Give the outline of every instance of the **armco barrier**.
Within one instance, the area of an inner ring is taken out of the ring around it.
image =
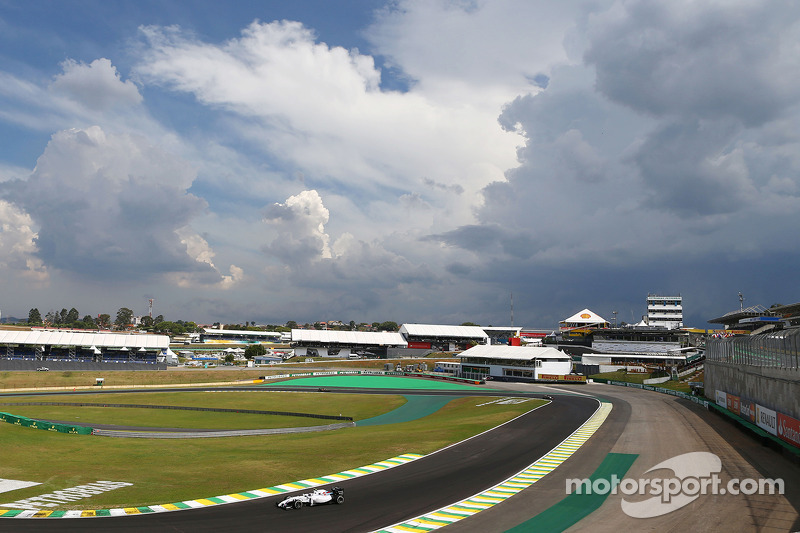
[[[696,396],[679,391],[635,383],[625,382],[600,378],[593,378],[594,382],[611,384],[612,385],[623,386],[648,390],[676,396],[704,406],[704,407],[708,408],[709,402],[704,398]]]
[[[71,434],[91,435],[94,430],[90,427],[76,426],[64,424],[46,422],[35,420],[25,417],[14,415],[8,413],[0,412],[0,421],[4,421],[19,426]]]

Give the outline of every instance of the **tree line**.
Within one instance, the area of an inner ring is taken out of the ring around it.
[[[129,330],[134,328],[149,332],[176,335],[203,331],[195,322],[178,320],[174,322],[165,320],[162,314],[154,318],[149,316],[142,317],[139,325],[134,327],[134,314],[131,309],[124,307],[119,309],[113,322],[110,314],[98,314],[96,318],[88,314],[81,318],[78,310],[74,307],[69,310],[65,308],[60,311],[50,310],[43,318],[38,308],[30,309],[27,322],[28,326],[39,326],[94,330]]]
[[[147,316],[142,317],[139,324],[134,327],[134,312],[125,306],[119,309],[113,321],[111,314],[86,315],[81,318],[78,310],[74,307],[68,310],[64,308],[60,311],[50,310],[43,318],[38,308],[30,309],[26,325],[93,330],[129,330],[134,328],[150,332],[177,335],[204,331],[194,321],[166,321],[162,314],[155,317]],[[299,328],[308,329],[321,329],[351,331],[381,331],[398,332],[399,326],[395,321],[373,322],[326,323],[318,322],[301,324],[290,319],[285,325],[257,326],[255,321],[238,324],[228,324],[214,323],[215,327],[232,330],[275,331],[284,332]],[[476,325],[468,322],[461,325]]]

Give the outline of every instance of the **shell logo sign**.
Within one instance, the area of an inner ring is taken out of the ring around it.
[[[582,318],[587,319],[591,318],[591,315],[587,313],[584,313],[579,316]]]

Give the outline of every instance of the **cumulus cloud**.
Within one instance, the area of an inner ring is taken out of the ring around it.
[[[306,190],[289,198],[283,203],[277,203],[268,207],[265,214],[264,221],[278,228],[278,238],[265,248],[266,252],[291,265],[300,265],[317,260],[331,257],[331,251],[329,245],[330,237],[325,232],[325,225],[329,219],[329,211],[323,204],[322,199],[316,190]]]
[[[273,263],[264,270],[271,286],[289,286],[294,288],[294,305],[306,312],[314,307],[320,313],[326,312],[344,314],[379,308],[391,309],[393,300],[403,299],[423,287],[431,288],[436,285],[437,275],[423,262],[414,261],[405,254],[391,251],[385,245],[385,241],[363,241],[347,231],[333,239],[327,232],[330,215],[317,190],[305,190],[282,203],[271,206],[266,210],[264,222],[277,230],[277,237],[263,249]]]
[[[537,91],[547,84],[548,73],[552,66],[571,61],[564,45],[565,37],[574,27],[583,2],[548,2],[503,0],[458,2],[446,0],[402,0],[390,3],[379,12],[367,35],[378,52],[411,79],[415,90],[438,102],[461,101],[476,106],[489,106],[493,110],[518,94]]]
[[[138,280],[169,272],[213,271],[212,251],[185,237],[187,223],[205,208],[205,202],[186,191],[195,177],[195,171],[185,162],[134,136],[109,134],[96,126],[84,129],[74,129],[55,133],[28,180],[5,183],[6,197],[28,215],[39,230],[35,240],[37,257],[46,265],[82,277],[94,279]]]
[[[90,109],[106,110],[115,105],[133,105],[141,103],[142,97],[134,83],[129,80],[123,82],[117,70],[107,58],[101,58],[93,61],[89,64],[79,63],[74,60],[69,59],[62,64],[63,72],[55,77],[50,86],[51,90],[65,94]]]
[[[241,37],[219,44],[204,43],[179,28],[146,27],[141,30],[146,43],[135,74],[146,83],[194,95],[202,104],[226,112],[229,120],[242,119],[232,133],[270,156],[272,166],[282,168],[288,176],[301,172],[308,188],[362,196],[370,201],[392,195],[420,194],[424,200],[453,208],[451,219],[470,219],[469,202],[475,202],[480,187],[502,176],[502,171],[513,163],[519,136],[502,130],[496,123],[497,107],[470,105],[454,99],[449,104],[431,101],[424,94],[381,90],[381,75],[371,56],[316,41],[314,33],[298,22],[279,21],[270,23],[254,22],[243,31]],[[360,230],[377,232],[394,222],[382,219]],[[454,189],[468,194],[468,200],[454,198]]]
[[[40,259],[35,256],[35,247],[36,233],[32,230],[33,222],[31,217],[9,202],[0,199],[0,265],[8,275],[18,275],[40,284],[48,283],[49,275],[47,269]]]

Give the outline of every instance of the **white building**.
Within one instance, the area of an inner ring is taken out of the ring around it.
[[[682,296],[663,296],[652,294],[648,294],[647,299],[647,322],[649,326],[662,327],[668,329],[675,329],[683,327],[682,301]]]
[[[406,341],[400,333],[392,332],[369,332],[349,331],[292,329],[292,346],[297,357],[330,357],[347,358],[352,355],[365,354],[373,354],[369,356],[385,356],[388,348],[405,348],[407,345]]]
[[[435,325],[426,324],[404,324],[400,327],[399,332],[407,342],[407,347],[413,349],[428,349],[438,351],[446,351],[450,352],[464,350],[472,343],[485,344],[489,343],[489,337],[484,329],[478,326]]]
[[[461,363],[460,377],[475,379],[485,379],[487,375],[495,379],[510,380],[529,380],[550,379],[554,376],[564,376],[570,374],[572,370],[572,361],[569,355],[553,347],[532,347],[493,345],[478,345],[460,353]]]

